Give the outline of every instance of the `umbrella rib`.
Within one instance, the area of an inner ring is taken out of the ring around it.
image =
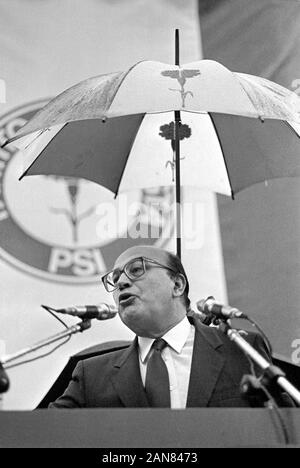
[[[264,117],[263,115],[260,115],[256,107],[255,102],[254,100],[241,81],[239,79],[237,80],[240,87],[244,92],[247,97],[249,101],[252,105],[254,109],[257,113],[257,117],[261,119],[265,118]],[[235,78],[238,77],[239,74],[234,72],[230,72],[234,75]]]
[[[300,135],[293,127],[288,121],[285,120],[283,121],[293,132],[294,133],[298,136],[299,139],[300,137]]]
[[[140,114],[143,115],[143,116],[138,126],[137,127],[136,133],[132,141],[127,155],[125,164],[124,165],[118,181],[117,186],[115,193],[114,200],[118,196],[120,185],[126,168],[130,154],[132,150],[134,143],[136,139],[137,134],[142,123],[144,119],[145,115],[146,114]]]
[[[212,117],[211,113],[208,113],[209,116],[214,128],[220,146],[223,159],[225,166],[228,179],[231,191],[231,197],[233,200],[235,199],[231,181],[228,168],[227,166],[227,162],[225,157],[223,148],[222,143],[220,138],[214,121]]]
[[[123,76],[113,94],[108,108],[107,108],[105,112],[107,112],[110,108],[111,107],[118,92],[120,87],[129,73],[137,66],[141,63],[146,61],[147,60],[142,60],[140,61],[139,61],[130,67],[123,75]],[[106,118],[105,114],[102,118]]]

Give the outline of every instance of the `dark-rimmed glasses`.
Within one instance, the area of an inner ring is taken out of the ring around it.
[[[117,268],[111,271],[104,275],[101,279],[105,288],[108,292],[112,292],[118,288],[118,282],[123,272],[130,280],[134,280],[139,278],[145,274],[146,270],[146,264],[150,263],[158,267],[170,270],[174,273],[178,273],[175,270],[154,260],[142,256],[131,260],[122,268]]]

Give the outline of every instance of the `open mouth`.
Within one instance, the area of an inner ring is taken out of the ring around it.
[[[121,293],[119,297],[119,304],[123,306],[126,306],[130,304],[135,300],[136,296],[133,295],[129,293]]]

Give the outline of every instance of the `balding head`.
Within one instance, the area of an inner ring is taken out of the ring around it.
[[[169,258],[168,254],[170,253],[163,249],[151,246],[142,245],[140,246],[135,246],[131,247],[125,251],[119,256],[115,262],[114,267],[122,266],[130,260],[134,258],[140,257],[142,256],[157,261],[168,266]]]

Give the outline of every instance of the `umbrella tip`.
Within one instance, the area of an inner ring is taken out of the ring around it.
[[[26,177],[27,171],[27,170],[22,174],[21,175],[18,179],[18,181],[21,181],[24,177],[25,175]]]

